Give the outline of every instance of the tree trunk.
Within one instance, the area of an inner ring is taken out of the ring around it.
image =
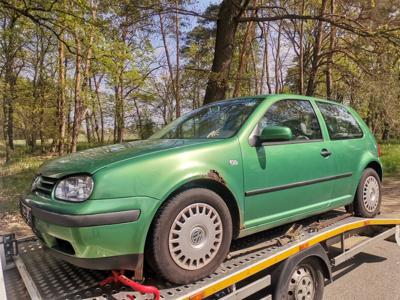
[[[90,119],[91,125],[93,129],[93,137],[95,137],[98,144],[99,143],[101,142],[101,137],[99,131],[100,127],[99,129],[98,119],[95,109],[92,113],[92,118]]]
[[[141,113],[141,111],[138,106],[136,99],[133,99],[133,101],[136,112],[138,118],[138,122],[139,134],[140,139],[143,139],[143,123]]]
[[[75,74],[74,97],[74,117],[72,133],[71,146],[71,152],[76,152],[77,148],[77,144],[82,118],[83,109],[82,105],[81,92],[81,42],[79,37],[75,36],[76,50],[76,63]]]
[[[90,118],[89,113],[86,113],[85,116],[86,132],[87,137],[87,141],[89,145],[89,147],[92,143],[92,132]]]
[[[100,130],[101,134],[100,135],[100,143],[103,144],[104,144],[104,114],[102,104],[101,102],[99,88],[104,74],[102,74],[97,82],[95,77],[94,79],[95,91],[95,92],[98,105],[99,109],[100,117],[100,126],[101,124]]]
[[[329,48],[329,52],[327,58],[326,80],[326,95],[328,99],[332,98],[332,76],[333,56],[333,52],[335,45],[336,27],[331,25],[330,26],[330,31]],[[331,0],[330,6],[331,4],[330,12],[331,16],[334,16],[335,12],[335,0]]]
[[[97,143],[100,143],[100,138],[98,120],[97,115],[96,98],[97,96],[94,98],[91,97],[91,109],[92,113],[90,119],[91,129],[92,127],[93,133],[93,138],[96,139]],[[89,87],[90,91],[94,91],[93,88],[92,83],[92,79],[95,81],[95,76],[94,78],[89,78]]]
[[[45,88],[43,80],[44,80],[43,75],[42,73],[40,76],[40,92],[40,106],[39,125],[39,135],[40,139],[41,153],[45,153],[45,142],[44,123],[45,103]],[[43,72],[42,66],[41,68],[41,72]]]
[[[277,41],[276,54],[274,68],[275,66],[275,93],[279,93],[281,90],[280,70],[281,68],[280,52],[281,46],[281,34],[283,23],[283,21],[281,20],[278,27],[278,34]]]
[[[74,119],[72,139],[71,146],[71,151],[76,152],[79,133],[83,119],[85,118],[86,113],[85,106],[85,102],[88,102],[88,90],[90,74],[91,63],[92,55],[92,49],[94,38],[94,32],[90,30],[88,47],[87,48],[85,62],[83,76],[83,81],[81,78],[81,41],[79,37],[78,33],[75,33],[76,51],[76,60],[75,83],[75,106]],[[96,18],[96,7],[92,5],[92,11],[91,11],[93,20],[97,19]],[[81,99],[83,95],[84,99]]]
[[[254,46],[252,42],[250,42],[251,54],[252,63],[252,67],[254,72],[254,90],[255,94],[259,94],[259,79],[257,70],[257,66],[255,52]]]
[[[263,67],[261,79],[261,94],[264,93],[264,79],[265,77],[265,82],[267,86],[268,90],[268,94],[272,93],[271,83],[270,83],[269,62],[269,47],[268,43],[270,26],[268,22],[266,26],[264,22],[263,25],[263,40],[264,44],[263,63]]]
[[[383,124],[382,141],[388,141],[390,137],[390,125],[388,121],[386,119]]]
[[[242,84],[243,79],[243,75],[249,54],[251,50],[249,46],[251,38],[253,37],[252,33],[253,33],[255,27],[255,23],[253,22],[248,22],[246,26],[246,28],[242,44],[240,50],[239,56],[238,69],[236,73],[235,85],[234,86],[233,97],[237,97],[239,96],[241,91],[240,91]]]
[[[180,69],[179,71],[180,65],[180,59],[179,32],[179,15],[180,14],[176,13],[175,21],[175,25],[176,45],[176,72],[175,81],[176,101],[176,111],[175,109],[176,114],[176,118],[180,117],[181,113],[180,86]],[[178,12],[179,6],[179,0],[176,0],[176,9]]]
[[[9,134],[10,134],[8,130],[9,126],[8,125],[10,121],[9,120],[10,111],[9,106],[10,106],[9,101],[10,103],[9,97],[11,96],[7,95],[7,91],[6,89],[3,93],[3,112],[4,118],[3,129],[5,145],[6,155],[6,163],[10,161],[11,157],[12,150],[9,138]]]
[[[67,121],[66,126],[67,126],[66,131],[66,145],[65,149],[67,152],[71,152],[71,143],[72,133],[71,124],[72,126],[70,119],[71,121],[71,117],[73,109],[73,103],[71,100],[68,104],[67,119],[66,117]],[[72,95],[69,96],[72,98]]]
[[[178,92],[177,87],[178,87],[177,82],[177,80],[174,75],[172,64],[171,60],[167,41],[166,36],[167,38],[167,33],[165,32],[164,23],[163,19],[161,14],[159,14],[160,29],[164,48],[166,58],[167,62],[168,70],[170,77],[171,84],[172,88],[172,92],[174,96],[176,105],[177,105],[175,113],[179,113],[180,115],[180,105]],[[178,35],[176,35],[177,41],[177,46],[179,46]],[[176,25],[176,30],[178,30],[178,25]],[[177,59],[179,59],[179,54],[177,54]],[[177,69],[178,67],[178,62],[177,64]]]
[[[58,43],[58,81],[57,108],[58,132],[58,153],[60,156],[64,154],[65,142],[66,119],[65,110],[65,72],[66,68],[65,65],[66,63],[65,58],[64,45],[60,40]]]
[[[123,91],[123,82],[121,77],[120,97],[119,97],[121,102],[120,103],[120,113],[118,131],[118,143],[122,143],[124,139],[125,123],[125,118],[124,120],[125,114],[125,107]]]
[[[123,78],[122,77],[122,73],[121,73],[119,78],[118,83],[114,88],[116,102],[115,119],[115,126],[116,124],[114,142],[122,143],[123,141],[124,129],[124,106],[123,91],[122,82]]]
[[[3,109],[4,115],[4,127],[3,125],[6,153],[6,162],[9,162],[11,158],[11,154],[14,149],[14,134],[13,130],[14,126],[14,110],[15,88],[17,81],[17,75],[15,71],[14,66],[17,50],[17,46],[13,37],[13,31],[15,27],[18,16],[14,15],[10,19],[7,25],[3,29],[7,30],[8,34],[4,38],[4,43],[5,51],[4,55],[5,59],[5,64],[4,68],[5,76],[4,75],[5,83],[5,87],[3,97],[3,101],[4,105]]]
[[[14,134],[13,130],[14,126],[14,106],[15,92],[15,88],[17,77],[13,69],[14,59],[11,60],[13,61],[7,62],[5,78],[6,78],[6,83],[7,89],[6,87],[5,102],[5,109],[4,114],[6,137],[5,139],[6,143],[6,149],[10,150],[10,152],[14,150]]]
[[[322,47],[322,42],[323,28],[324,22],[322,21],[318,21],[317,25],[315,41],[313,52],[312,63],[308,82],[306,95],[309,96],[313,96],[315,92],[316,86],[316,82],[319,65],[321,49]],[[327,0],[322,0],[321,8],[321,12],[320,15],[324,15],[326,10]]]
[[[302,95],[304,94],[304,20],[300,20],[300,24],[299,43],[299,94]],[[305,0],[302,0],[301,11],[301,15],[304,15],[305,7]]]
[[[206,89],[204,100],[204,104],[219,100],[224,99],[228,86],[228,78],[232,59],[234,43],[234,39],[237,29],[238,23],[237,19],[243,12],[243,11],[247,6],[249,1],[243,1],[245,2],[240,8],[234,0],[223,0],[220,6],[218,16],[216,38],[213,62]]]

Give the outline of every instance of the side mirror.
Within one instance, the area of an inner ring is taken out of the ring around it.
[[[260,136],[259,137],[259,142],[271,142],[288,141],[292,140],[293,137],[291,129],[289,127],[279,126],[270,126],[263,129]]]

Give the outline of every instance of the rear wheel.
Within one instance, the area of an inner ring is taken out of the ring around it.
[[[281,277],[274,291],[273,299],[290,300],[320,300],[323,298],[324,282],[324,276],[320,264],[317,259],[310,257],[298,263],[290,272],[286,272]]]
[[[370,218],[375,216],[379,213],[380,209],[381,201],[381,186],[380,177],[374,169],[368,168],[364,170],[364,171],[358,186],[354,203],[354,211],[357,216]]]
[[[228,253],[232,236],[232,222],[228,207],[220,196],[212,191],[201,188],[194,188],[182,192],[171,199],[162,207],[155,221],[149,247],[149,253],[145,256],[153,270],[169,281],[180,284],[192,282],[202,278],[213,272],[222,262]]]

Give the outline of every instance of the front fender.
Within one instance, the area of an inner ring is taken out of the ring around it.
[[[199,179],[208,178],[221,181],[232,193],[237,200],[237,204],[241,212],[244,208],[243,173],[242,158],[237,138],[226,139],[211,144],[201,145],[188,149],[173,149],[169,151],[157,153],[145,156],[126,162],[121,162],[102,169],[94,174],[95,187],[91,199],[105,199],[121,197],[144,196],[153,198],[164,201],[176,190],[183,185],[191,181]]]

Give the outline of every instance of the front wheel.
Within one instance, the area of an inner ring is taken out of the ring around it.
[[[374,169],[368,168],[364,170],[364,171],[358,186],[354,202],[354,211],[357,216],[371,218],[375,216],[379,213],[380,209],[381,201],[381,186],[380,177]]]
[[[146,258],[153,270],[167,280],[174,283],[184,284],[196,281],[212,273],[222,262],[228,253],[232,236],[232,221],[228,207],[219,195],[210,190],[199,188],[194,188],[182,192],[171,199],[162,207],[155,221]]]

